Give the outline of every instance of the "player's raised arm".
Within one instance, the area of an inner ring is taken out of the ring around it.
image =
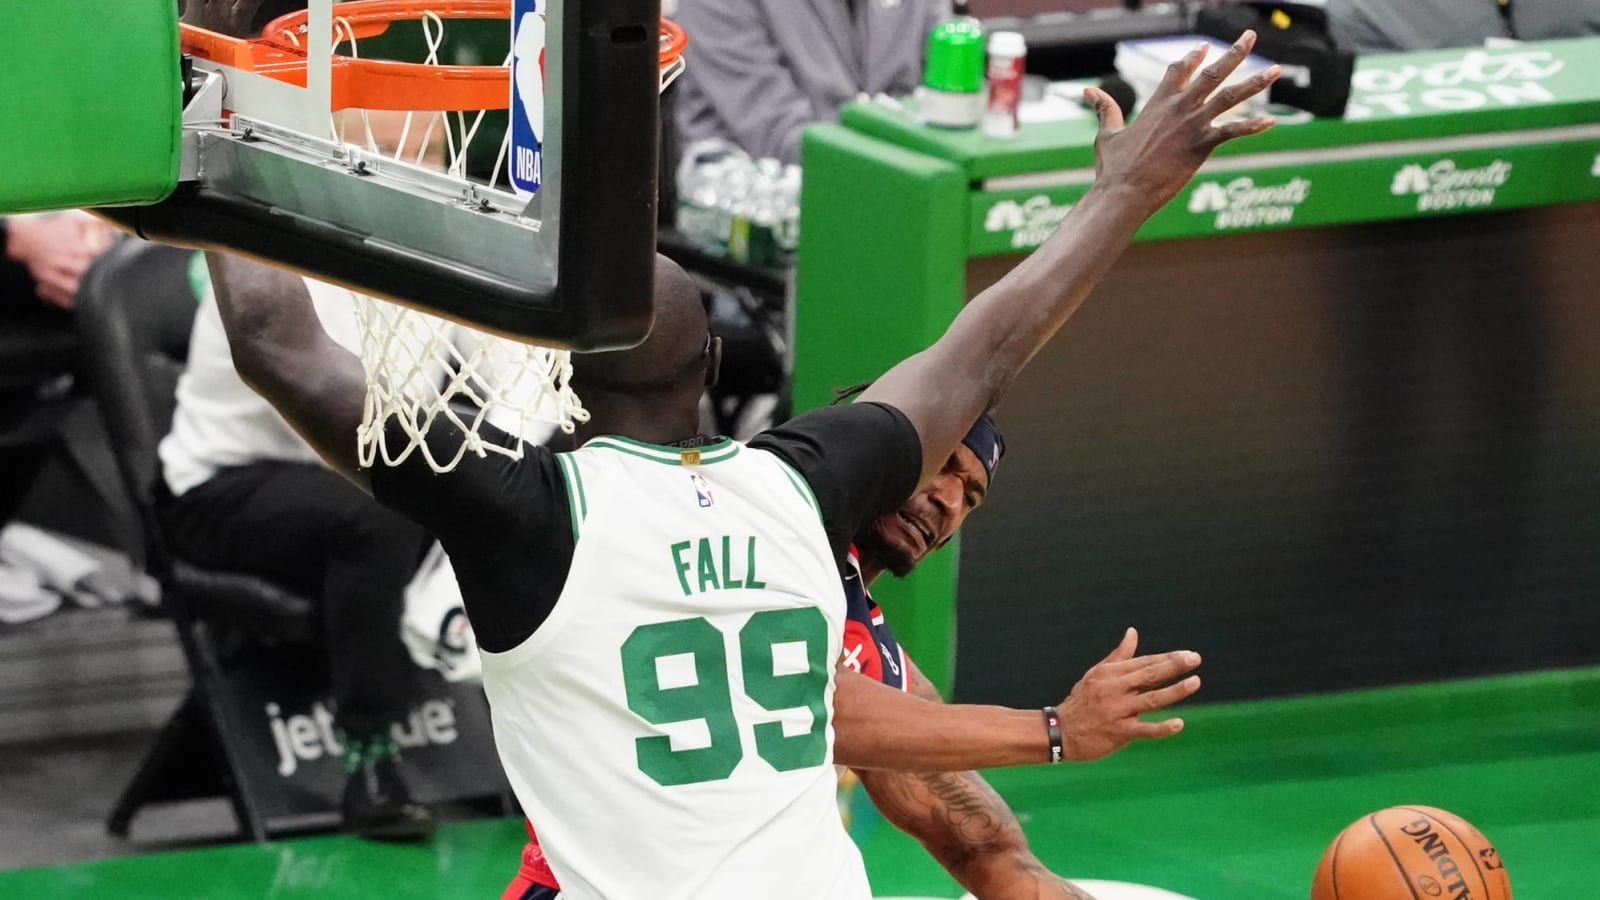
[[[1116,103],[1096,87],[1085,91],[1100,117],[1095,183],[1046,243],[993,286],[971,301],[934,345],[898,364],[873,384],[859,399],[885,402],[902,410],[917,428],[924,450],[923,481],[934,476],[958,440],[979,414],[993,406],[1024,365],[1068,319],[1128,245],[1141,224],[1177,194],[1216,147],[1231,139],[1264,131],[1272,122],[1267,117],[1215,125],[1216,117],[1269,86],[1279,75],[1276,65],[1236,85],[1217,90],[1254,47],[1254,32],[1246,32],[1224,56],[1197,73],[1205,55],[1203,45],[1170,67],[1160,87],[1131,125],[1125,127]]]
[[[321,323],[304,280],[298,275],[235,255],[206,253],[219,311],[227,333],[235,367],[242,379],[271,403],[330,466],[365,489],[367,476],[358,466],[356,432],[361,421],[365,390],[365,373],[359,358],[330,338]]]

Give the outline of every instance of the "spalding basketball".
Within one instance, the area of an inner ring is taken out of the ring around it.
[[[1369,814],[1344,829],[1327,849],[1316,869],[1310,900],[1512,900],[1508,875],[1496,850],[1477,828],[1447,811],[1425,806],[1396,806]]]

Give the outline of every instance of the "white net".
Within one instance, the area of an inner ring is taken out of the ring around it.
[[[496,337],[432,315],[364,295],[357,295],[356,312],[368,388],[358,439],[360,465],[398,465],[418,453],[437,473],[451,471],[468,455],[496,453],[520,459],[525,441],[540,442],[556,427],[569,433],[589,416],[570,386],[571,353]],[[506,183],[510,135],[506,115],[491,116],[489,109],[420,112],[347,109],[332,113],[329,136],[338,144],[443,174],[451,184],[474,182],[496,189]],[[466,7],[481,5],[442,1],[409,4],[405,16],[419,24],[421,43],[404,62],[479,67],[494,60],[459,59],[460,46],[445,53],[453,16],[475,17]],[[353,2],[332,4],[333,59],[364,59],[363,37],[383,34],[393,14],[377,6]],[[681,29],[663,22],[661,87],[663,91],[683,70]],[[510,29],[511,1],[503,0],[488,17]],[[525,60],[542,56],[542,17],[536,21],[539,55],[522,48]],[[492,49],[507,73],[516,53]],[[303,40],[294,30],[284,30],[280,38],[299,49]],[[499,429],[492,438],[484,431],[485,422]],[[542,62],[536,71],[542,97]],[[318,65],[314,51],[309,65]]]
[[[494,453],[520,459],[525,441],[539,442],[555,427],[569,433],[589,415],[569,385],[572,369],[570,353],[501,338],[376,298],[357,294],[356,315],[361,337],[360,354],[369,379],[363,418],[358,434],[360,464],[367,468],[379,462],[395,467],[417,452],[435,472],[449,472],[470,453],[479,456]],[[483,433],[486,422],[505,434],[498,440]],[[448,426],[453,436],[441,439],[439,426]]]
[[[465,178],[470,149],[481,131],[499,147],[487,184],[500,183],[510,144],[510,132],[503,121],[496,128],[484,129],[489,110],[457,111],[453,115],[443,111],[406,111],[396,116],[358,109],[349,111],[359,120],[360,138],[368,151],[391,154],[397,160],[408,160],[419,165],[442,165],[447,174],[459,179]],[[422,8],[416,12],[422,30],[424,50],[420,63],[433,66],[441,65],[440,53],[446,39],[447,20],[434,10]],[[334,52],[355,59],[362,58],[357,30],[347,17],[335,15],[334,20]],[[349,134],[352,117],[335,114],[332,119],[332,128],[336,139],[343,143],[354,143]],[[380,141],[385,125],[398,120],[400,129],[397,139],[391,132]],[[504,67],[512,65],[513,55],[508,50],[499,65]],[[498,137],[489,138],[489,131],[498,131]],[[375,116],[380,122],[375,128]]]
[[[418,453],[435,472],[449,472],[467,456],[494,453],[520,459],[525,441],[541,442],[555,427],[569,433],[589,416],[568,384],[572,370],[570,353],[509,340],[373,297],[358,295],[356,310],[368,387],[358,439],[360,465],[398,465]],[[363,144],[365,150],[441,170],[454,178],[465,179],[469,150],[480,137],[499,145],[489,183],[501,181],[510,135],[502,120],[496,128],[485,128],[487,111],[388,113],[349,109],[349,115],[335,114],[332,125],[337,141]],[[422,63],[437,66],[446,31],[446,19],[429,9],[419,14],[425,46]],[[360,58],[358,31],[345,17],[334,16],[335,52]],[[491,439],[483,430],[487,422],[505,434]],[[500,65],[511,64],[509,53]]]

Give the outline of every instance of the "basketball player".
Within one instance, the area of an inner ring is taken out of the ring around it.
[[[653,330],[639,347],[582,359],[573,382],[592,412],[580,450],[558,454],[534,447],[520,460],[473,456],[451,473],[437,476],[422,462],[363,471],[351,436],[361,419],[365,379],[359,360],[324,334],[298,279],[221,256],[211,263],[238,370],[339,470],[438,536],[451,556],[480,646],[502,763],[568,896],[575,898],[870,897],[860,855],[838,821],[832,764],[934,772],[1100,757],[1135,739],[1174,735],[1182,721],[1142,722],[1139,713],[1163,708],[1195,691],[1197,656],[1187,650],[1133,659],[1131,639],[1076,685],[1057,713],[928,703],[853,673],[834,675],[846,622],[840,580],[850,539],[939,473],[963,434],[1074,311],[1151,214],[1173,198],[1218,144],[1269,127],[1264,118],[1213,126],[1214,118],[1275,81],[1278,67],[1218,89],[1254,45],[1250,33],[1203,72],[1204,45],[1173,66],[1139,118],[1127,127],[1108,95],[1088,90],[1101,119],[1096,182],[1045,246],[965,307],[939,341],[882,375],[854,404],[809,412],[744,444],[698,435],[699,400],[719,353],[692,280],[670,263],[659,264]]]
[[[938,692],[908,658],[867,587],[885,570],[903,578],[930,552],[948,542],[969,515],[984,502],[1005,446],[991,418],[984,416],[968,431],[940,474],[894,512],[873,521],[850,548],[843,585],[848,607],[841,666],[935,702],[943,702]],[[1001,898],[1089,900],[1080,889],[1050,872],[1032,852],[1016,818],[1002,798],[975,772],[925,774],[863,769],[855,773],[878,808],[895,826],[918,839],[960,884],[982,900]],[[521,853],[518,874],[502,893],[502,900],[556,900],[560,885],[529,826],[530,839]],[[926,541],[913,540],[900,523],[905,522],[928,536]],[[842,392],[841,401],[865,388]]]

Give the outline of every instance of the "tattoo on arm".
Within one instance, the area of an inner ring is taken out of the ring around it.
[[[1035,857],[1029,854],[1019,863],[1019,867],[1025,874],[1025,878],[1039,885],[1039,897],[1054,900],[1096,900],[1096,898],[1068,880],[1052,873]]]
[[[950,874],[978,897],[1045,897],[1063,900],[1095,900],[1072,884],[1052,874],[1031,852],[1018,820],[1004,800],[975,772],[920,774],[883,771],[857,771],[863,785],[880,812],[897,827],[918,839]],[[909,668],[912,693],[931,702],[943,702],[938,691],[913,663]]]
[[[889,821],[918,839],[960,881],[961,871],[976,858],[1026,845],[1017,820],[996,793],[973,772],[922,774],[866,770],[857,772],[877,808]]]

